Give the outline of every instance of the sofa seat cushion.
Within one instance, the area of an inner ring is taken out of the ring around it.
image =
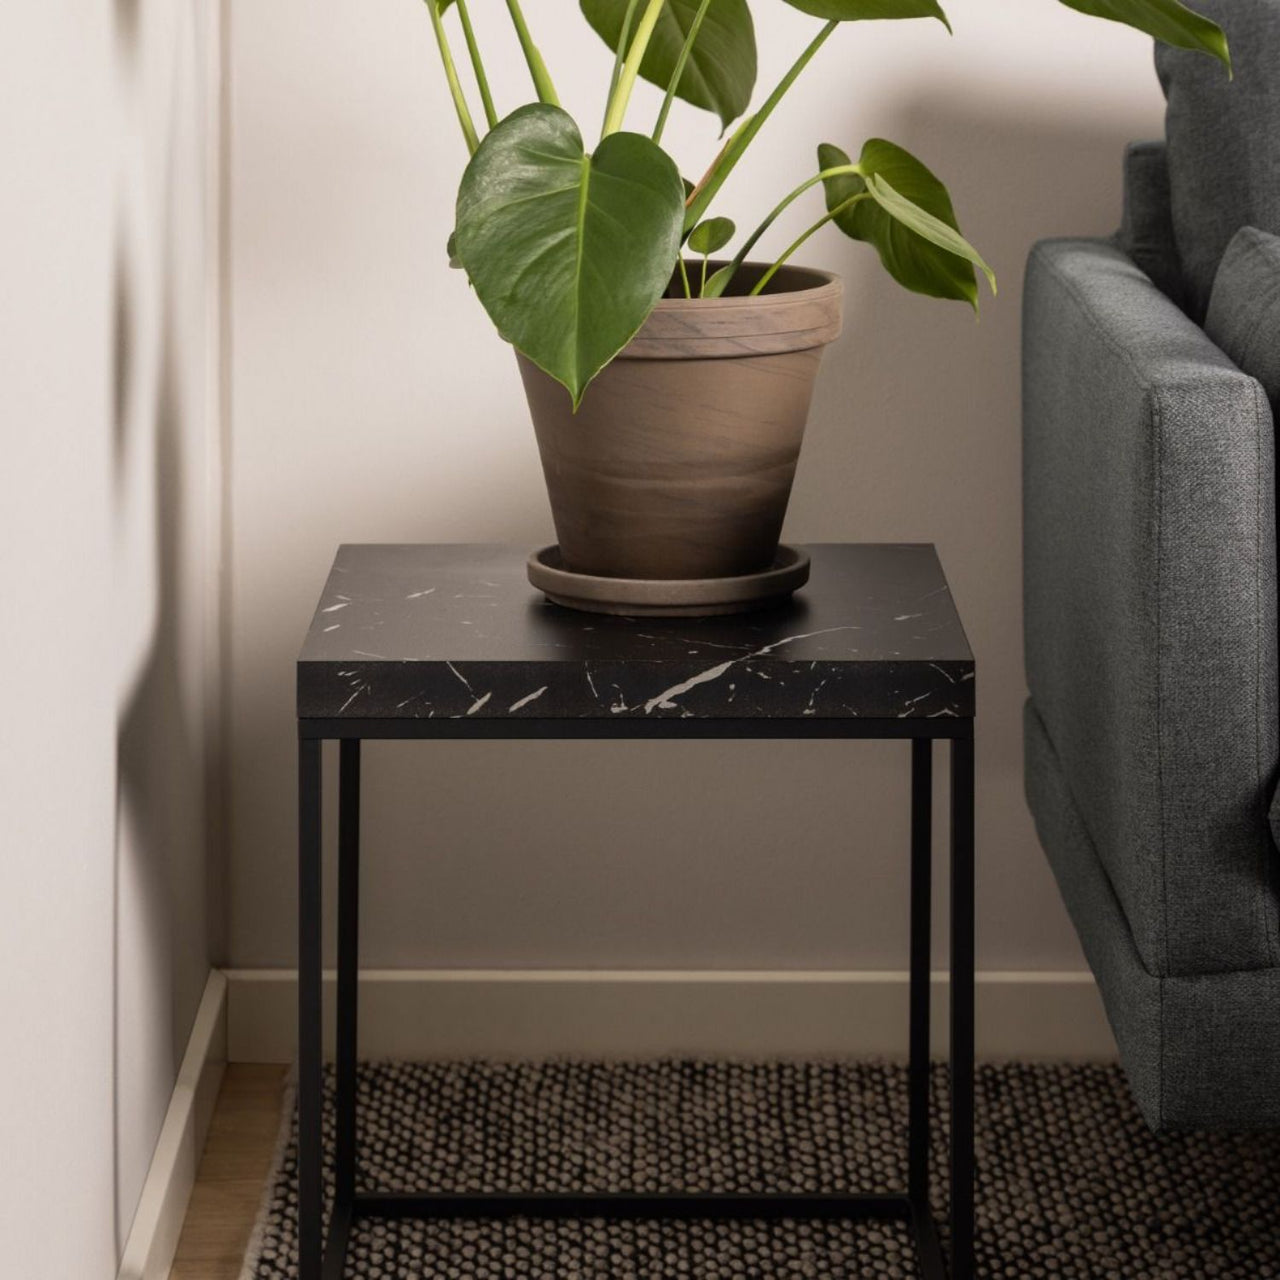
[[[1192,7],[1221,24],[1229,40],[1235,72],[1233,81],[1219,61],[1200,53],[1158,46],[1156,64],[1167,100],[1167,132],[1173,223],[1186,283],[1188,313],[1199,322],[1204,318],[1219,262],[1236,231],[1247,224],[1280,235],[1280,43],[1280,0],[1197,0]]]
[[[1260,381],[1276,413],[1280,413],[1280,237],[1251,227],[1242,228],[1231,241],[1217,272],[1204,326],[1208,336],[1238,367]]]

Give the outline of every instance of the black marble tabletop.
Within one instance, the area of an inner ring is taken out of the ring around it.
[[[973,717],[975,664],[942,569],[931,544],[824,544],[811,546],[811,581],[787,605],[752,614],[704,619],[630,619],[575,612],[550,603],[526,581],[527,547],[438,544],[341,546],[298,660],[298,715],[302,718],[547,718],[679,717],[728,718]]]

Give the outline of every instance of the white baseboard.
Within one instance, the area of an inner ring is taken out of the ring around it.
[[[227,1060],[227,977],[216,969],[209,974],[120,1264],[116,1280],[168,1280]]]
[[[359,1039],[361,1057],[415,1059],[481,1056],[489,1057],[718,1055],[759,1056],[904,1056],[906,1041],[907,977],[906,972],[846,972],[367,970],[361,974]],[[977,976],[977,1047],[981,1058],[1110,1060],[1117,1051],[1090,973],[991,973]],[[228,970],[228,1058],[235,1062],[290,1062],[295,1050],[296,974],[292,970]],[[934,974],[933,1041],[935,1055],[947,1048],[947,977]],[[335,982],[328,972],[325,985],[326,1016],[331,1028]]]

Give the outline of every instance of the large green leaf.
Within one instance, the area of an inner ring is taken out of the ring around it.
[[[663,293],[676,265],[682,233],[684,194],[680,176],[672,160],[648,138],[624,131],[609,135],[589,157],[576,124],[563,109],[534,103],[512,113],[486,136],[464,172],[457,202],[455,252],[500,334],[569,390],[576,407],[591,380],[635,334]]]
[[[677,87],[677,96],[700,108],[715,112],[725,127],[747,109],[754,89],[757,71],[757,52],[753,22],[746,0],[712,0]],[[640,76],[666,90],[699,8],[699,0],[668,0],[662,11],[640,67]],[[592,27],[615,53],[622,33],[628,0],[580,0],[581,10]]]
[[[1059,0],[1066,6],[1083,13],[1124,23],[1173,46],[1205,52],[1219,59],[1230,69],[1231,65],[1227,37],[1216,23],[1186,7],[1177,0]]]
[[[950,27],[944,12],[936,0],[785,0],[793,7],[813,16],[829,20],[846,21],[888,19],[937,18]]]
[[[936,247],[965,260],[985,275],[994,295],[997,287],[994,273],[974,247],[948,223],[934,216],[904,196],[879,174],[871,174],[867,180],[868,190],[880,207],[899,223]]]
[[[977,252],[962,238],[950,196],[942,182],[921,162],[904,149],[882,139],[871,139],[865,144],[857,164],[862,174],[837,175],[824,180],[827,208],[833,211],[853,196],[864,192],[873,198],[859,201],[835,217],[836,225],[849,236],[875,245],[886,271],[904,287],[929,296],[967,301],[977,310],[978,294],[975,265],[989,276],[994,291],[994,277]],[[838,147],[823,143],[818,149],[819,171],[850,165],[850,157]]]

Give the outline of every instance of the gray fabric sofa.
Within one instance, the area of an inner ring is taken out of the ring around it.
[[[1028,701],[1025,714],[1025,787],[1043,845],[1101,990],[1135,1097],[1153,1129],[1280,1127],[1280,854],[1270,817],[1280,766],[1280,696],[1277,661],[1276,418],[1280,402],[1280,279],[1268,280],[1265,254],[1280,244],[1243,226],[1280,236],[1280,0],[1193,0],[1226,29],[1237,65],[1234,84],[1204,57],[1160,49],[1156,65],[1168,99],[1167,140],[1133,145],[1125,158],[1126,199],[1122,230],[1111,240],[1061,240],[1038,243],[1028,262],[1024,306],[1024,581]]]

